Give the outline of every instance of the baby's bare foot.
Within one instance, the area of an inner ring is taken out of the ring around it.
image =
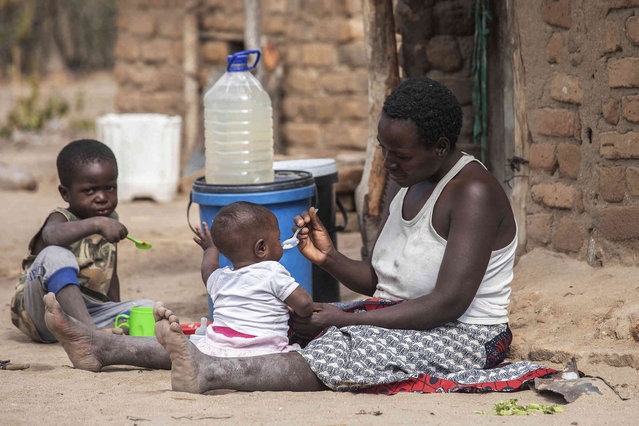
[[[45,309],[45,322],[48,328],[62,345],[74,366],[77,368],[97,372],[103,367],[92,344],[92,334],[98,331],[88,326],[65,314],[53,293],[47,293],[44,297]]]
[[[171,374],[172,390],[179,391],[197,393],[201,393],[198,378],[198,364],[197,360],[199,352],[197,348],[187,340],[183,333],[176,316],[162,305],[159,302],[154,309],[154,313],[157,321],[155,327],[156,337],[158,341],[168,353],[172,363]]]

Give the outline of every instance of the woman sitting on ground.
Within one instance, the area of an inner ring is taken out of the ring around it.
[[[353,291],[377,298],[371,301],[358,303],[358,309],[346,311],[329,304],[317,304],[315,313],[309,318],[292,318],[292,328],[298,335],[315,338],[301,351],[243,358],[215,358],[201,353],[183,335],[176,316],[160,303],[155,307],[157,339],[166,352],[153,339],[95,333],[65,315],[52,297],[46,296],[48,326],[62,344],[76,367],[98,371],[105,365],[120,364],[172,369],[172,386],[176,391],[203,392],[214,389],[311,391],[329,388],[336,390],[361,390],[393,385],[426,376],[455,381],[496,365],[503,360],[511,340],[507,314],[517,238],[517,228],[507,196],[495,178],[477,160],[454,147],[463,122],[461,108],[453,93],[441,84],[426,78],[407,80],[397,87],[386,100],[378,125],[378,138],[395,195],[386,210],[371,258],[362,262],[350,259],[337,251],[313,210],[295,217],[296,226],[309,225],[300,232],[299,249],[304,256],[330,273]],[[498,380],[510,380],[523,371],[497,371]]]

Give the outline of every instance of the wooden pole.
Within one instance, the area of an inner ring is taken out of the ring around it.
[[[244,42],[246,50],[261,50],[261,17],[260,0],[244,0],[245,16]],[[255,76],[264,86],[264,67],[262,63],[255,70]]]
[[[244,0],[245,14],[245,22],[244,41],[246,50],[260,50],[262,54],[261,64],[259,64],[255,70],[255,75],[269,94],[271,100],[273,117],[273,136],[274,152],[278,154],[283,152],[283,148],[281,143],[280,132],[281,85],[283,78],[283,66],[280,60],[279,52],[273,42],[262,40],[260,0]]]
[[[282,92],[281,87],[283,79],[284,71],[279,51],[273,42],[266,41],[262,50],[264,77],[264,86],[268,93],[271,99],[273,116],[273,132],[274,154],[284,154],[284,149],[280,135],[281,119],[281,108]]]
[[[368,131],[367,153],[363,177],[355,193],[364,246],[362,252],[364,257],[368,256],[377,233],[384,207],[384,198],[387,181],[387,174],[383,164],[383,157],[377,142],[377,124],[385,98],[399,83],[399,75],[392,0],[362,0],[362,7],[366,38],[366,49],[368,60]]]
[[[522,60],[520,33],[515,6],[515,0],[507,0],[506,4],[508,29],[507,34],[511,34],[513,90],[513,105],[515,118],[514,145],[513,155],[528,160],[529,150],[530,132],[527,121],[525,87],[525,72]],[[518,225],[518,240],[517,255],[525,253],[526,241],[526,201],[529,184],[528,180],[529,170],[527,164],[521,164],[521,170],[517,172],[513,178],[513,187],[510,199],[514,215]]]
[[[183,142],[181,151],[182,155],[180,176],[188,163],[193,152],[200,134],[201,112],[202,105],[197,74],[199,66],[199,55],[200,49],[199,42],[198,13],[200,0],[189,0],[184,17],[183,40],[183,71],[184,77],[183,92],[185,103]]]

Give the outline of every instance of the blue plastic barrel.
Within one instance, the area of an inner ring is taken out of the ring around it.
[[[237,201],[247,201],[262,205],[272,211],[278,219],[282,241],[291,236],[294,225],[293,218],[305,210],[309,209],[316,190],[314,179],[311,173],[305,171],[285,170],[275,170],[275,181],[267,183],[239,185],[217,185],[207,184],[202,176],[195,180],[192,187],[191,201],[199,205],[200,223],[205,222],[210,226],[216,214],[222,207]],[[295,248],[285,250],[280,262],[291,274],[294,279],[312,296],[312,264]],[[232,266],[229,260],[221,254],[220,259],[220,267]],[[212,322],[214,308],[209,296],[209,314]]]

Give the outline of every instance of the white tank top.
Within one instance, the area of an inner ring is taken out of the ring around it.
[[[434,290],[447,242],[435,230],[432,224],[433,208],[446,184],[458,174],[464,166],[473,161],[480,162],[470,155],[464,155],[438,183],[422,208],[412,220],[405,220],[402,216],[402,207],[408,188],[401,188],[391,203],[389,216],[377,240],[372,257],[372,265],[378,277],[378,282],[374,296],[389,299],[413,299],[430,293]],[[512,280],[515,255],[517,244],[517,231],[512,242],[502,249],[492,251],[488,266],[475,297],[466,311],[458,320],[462,322],[476,324],[500,324],[508,322],[507,313],[511,291],[510,284]]]

